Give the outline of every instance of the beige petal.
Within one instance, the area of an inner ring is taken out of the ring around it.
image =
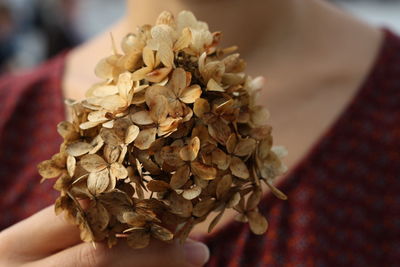
[[[144,248],[148,246],[150,242],[150,233],[146,232],[148,231],[144,229],[139,229],[132,231],[127,238],[127,242],[130,247],[135,249],[139,249]]]
[[[181,121],[182,121],[181,118],[174,118],[168,117],[160,123],[158,129],[158,136],[163,136],[169,134],[176,131],[178,128]]]
[[[197,100],[195,99],[199,99],[202,93],[202,91],[199,85],[192,85],[192,86],[185,88],[182,92],[180,96],[180,100],[186,104],[193,103]]]
[[[146,125],[154,123],[151,117],[149,112],[145,110],[142,111],[139,111],[135,113],[130,115],[130,119],[136,124],[141,125]]]
[[[194,206],[193,211],[193,215],[197,217],[202,217],[208,213],[214,208],[215,200],[215,199],[210,198],[199,202]]]
[[[112,163],[117,161],[120,156],[120,151],[121,153],[119,146],[116,146],[107,144],[104,146],[103,153],[104,158],[108,163]]]
[[[96,172],[91,172],[88,177],[87,182],[87,187],[90,192],[94,195],[98,195],[106,190],[108,186],[110,181],[108,169],[103,169],[102,171]]]
[[[85,130],[95,127],[101,124],[103,122],[101,121],[94,122],[88,121],[83,123],[82,123],[79,125],[80,129]]]
[[[52,160],[46,160],[42,162],[37,166],[38,168],[39,174],[44,178],[53,178],[59,176],[63,171],[62,169],[56,166]]]
[[[118,92],[118,90],[117,86],[113,85],[104,85],[96,87],[93,91],[93,96],[98,97],[104,97],[117,94]]]
[[[144,47],[143,52],[143,61],[147,67],[151,68],[151,70],[154,66],[155,61],[154,54],[153,50],[148,47]]]
[[[159,50],[158,48],[157,54],[160,59],[160,60],[164,65],[166,67],[170,67],[171,69],[174,65],[174,54],[171,47],[165,42],[161,42],[159,45]]]
[[[103,58],[103,59],[99,61],[95,68],[95,73],[97,77],[104,79],[108,79],[113,78],[113,66],[108,63],[107,58]]]
[[[123,99],[128,100],[128,96],[131,90],[132,90],[133,84],[132,76],[130,72],[125,72],[121,74],[120,74],[118,79],[118,83],[117,86],[119,94]]]
[[[195,175],[202,179],[207,180],[214,180],[217,174],[217,170],[214,168],[210,166],[208,166],[199,162],[191,162],[191,169],[194,175]]]
[[[235,148],[234,152],[233,153],[238,156],[247,156],[251,154],[255,151],[256,146],[256,142],[255,139],[250,138],[246,138],[239,141]]]
[[[229,200],[226,205],[226,208],[232,208],[236,206],[236,204],[237,206],[239,202],[241,198],[241,197],[239,192],[236,192]]]
[[[170,187],[169,184],[163,181],[159,180],[152,180],[147,183],[147,187],[150,191],[155,192],[164,192],[168,190],[169,190]]]
[[[81,156],[89,152],[93,147],[89,144],[85,142],[78,142],[68,145],[66,150],[69,155],[76,157]]]
[[[135,81],[139,81],[145,78],[147,74],[151,72],[153,70],[152,67],[145,67],[141,68],[135,71],[132,75],[132,80]]]
[[[112,96],[107,96],[102,99],[100,103],[100,107],[101,106],[105,109],[111,111],[115,111],[119,109],[124,107],[127,104],[125,100],[118,95],[110,95]]]
[[[174,92],[176,96],[182,95],[181,94],[182,90],[185,89],[186,85],[186,73],[184,69],[182,68],[177,68],[173,71],[172,76],[168,84],[168,85]]]
[[[80,164],[86,171],[91,172],[98,172],[106,168],[107,166],[107,164],[103,158],[96,154],[88,154],[90,155],[85,155],[81,158],[80,163]]]
[[[197,186],[195,186],[189,189],[185,189],[182,194],[182,195],[185,199],[190,200],[194,199],[200,195],[202,190],[201,187]]]
[[[173,50],[176,51],[178,51],[188,47],[191,41],[191,32],[189,28],[187,27],[183,29],[181,34],[177,41],[175,42]]]
[[[126,132],[125,139],[125,144],[129,144],[133,142],[137,137],[140,131],[139,127],[135,125],[130,125],[127,130]]]
[[[139,135],[137,137],[134,142],[135,147],[136,147],[142,150],[148,149],[155,140],[156,136],[157,130],[156,128],[148,128],[150,129],[145,129],[140,131]]]
[[[175,26],[175,22],[174,17],[171,12],[167,11],[162,11],[158,17],[156,21],[156,25],[164,24],[173,27]]]
[[[248,169],[246,165],[240,158],[236,157],[232,157],[231,160],[230,169],[233,175],[240,178],[244,179],[248,179],[249,177],[249,173]]]
[[[109,129],[113,128],[114,124],[114,120],[112,120],[102,123],[102,125],[104,128],[108,128]]]
[[[163,67],[165,68],[160,68],[153,71],[147,74],[146,75],[145,79],[150,82],[157,83],[159,83],[163,81],[168,75],[171,72],[172,68],[170,67]]]
[[[99,111],[94,111],[89,113],[87,119],[91,122],[103,122],[109,120],[106,117],[107,111],[105,110],[97,110]]]
[[[224,197],[229,191],[231,187],[232,183],[232,179],[231,175],[227,174],[228,175],[224,175],[217,185],[216,192],[217,199],[220,199]]]
[[[173,174],[171,178],[170,185],[172,189],[178,189],[182,187],[188,180],[190,176],[190,169],[188,165],[183,165]]]
[[[75,172],[76,165],[76,161],[75,157],[69,155],[67,158],[67,170],[70,177],[73,177]]]
[[[167,229],[161,226],[156,224],[152,224],[151,227],[151,232],[153,237],[159,240],[163,241],[167,241],[172,240],[174,236],[172,232],[171,232]]]
[[[195,137],[191,139],[187,146],[183,147],[180,151],[180,156],[182,160],[187,161],[194,161],[196,158],[200,149],[200,140],[196,135]]]
[[[281,191],[277,188],[271,183],[266,180],[263,180],[267,185],[270,189],[273,194],[280,199],[285,200],[287,200],[287,196]]]
[[[209,91],[223,92],[225,91],[215,80],[211,78],[209,81],[208,81],[206,90]]]
[[[249,221],[249,225],[251,230],[254,234],[260,235],[264,234],[267,230],[268,226],[268,223],[266,219],[259,213],[254,211],[252,212],[248,212],[247,215]]]
[[[196,116],[200,118],[203,118],[204,116],[204,114],[209,113],[211,109],[209,104],[207,100],[202,98],[199,98],[195,100],[193,110]]]
[[[270,115],[269,111],[265,108],[261,106],[256,106],[252,108],[252,114],[251,119],[254,124],[254,125],[259,126],[266,124],[266,120],[268,120],[270,116]]]
[[[110,165],[110,171],[111,175],[112,175],[119,179],[123,179],[127,177],[128,175],[127,169],[121,164],[117,162],[115,162]]]

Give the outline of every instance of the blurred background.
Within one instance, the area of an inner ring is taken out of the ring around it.
[[[103,31],[124,14],[125,0],[4,0],[0,0],[0,74],[9,71],[15,71],[31,67],[64,50],[73,47]],[[334,0],[333,2],[359,17],[375,25],[386,26],[400,34],[400,0]]]

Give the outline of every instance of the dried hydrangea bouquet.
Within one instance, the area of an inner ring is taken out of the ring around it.
[[[271,127],[264,124],[269,114],[264,108],[255,104],[255,98],[262,85],[261,78],[253,79],[244,73],[245,63],[235,51],[236,47],[218,48],[221,32],[211,33],[206,23],[197,20],[191,12],[183,11],[175,18],[170,12],[163,12],[158,18],[155,26],[145,25],[138,28],[137,34],[128,34],[122,41],[122,54],[113,46],[113,53],[99,62],[94,71],[102,81],[90,87],[83,101],[68,101],[72,114],[72,122],[64,121],[59,124],[57,130],[64,140],[58,154],[39,164],[38,169],[43,179],[57,178],[54,188],[62,193],[55,203],[56,213],[66,212],[67,218],[80,227],[82,241],[106,241],[111,248],[122,237],[132,248],[142,248],[147,246],[152,238],[167,241],[177,239],[183,242],[195,225],[203,221],[212,213],[217,214],[209,226],[209,232],[213,229],[227,209],[235,209],[238,213],[236,220],[248,222],[253,234],[263,234],[267,228],[267,221],[258,211],[263,182],[278,198],[285,199],[285,195],[273,186],[273,179],[287,169],[281,161],[286,151],[280,147],[272,147]],[[89,199],[88,207],[82,208],[80,199]]]

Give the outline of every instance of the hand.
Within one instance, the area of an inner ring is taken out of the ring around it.
[[[122,242],[110,249],[104,243],[96,243],[96,249],[89,243],[84,243],[80,240],[78,228],[65,221],[64,216],[56,216],[54,212],[54,206],[50,206],[28,218],[14,225],[0,233],[0,267],[12,267],[16,266],[29,267],[45,267],[49,266],[66,267],[73,267],[130,266],[134,267],[169,266],[188,266],[193,267],[205,264],[209,256],[208,248],[204,244],[189,240],[183,245],[154,242],[147,248],[139,250],[132,249]]]

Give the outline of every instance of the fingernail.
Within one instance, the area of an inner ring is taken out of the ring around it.
[[[209,257],[209,251],[208,247],[204,244],[199,242],[193,241],[187,241],[184,246],[185,257],[187,262],[195,266],[202,266],[208,261]]]

